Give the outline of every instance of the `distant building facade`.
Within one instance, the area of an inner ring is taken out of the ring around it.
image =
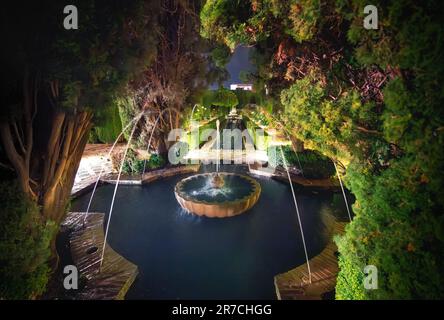
[[[231,84],[230,86],[230,90],[236,90],[238,89],[248,91],[252,91],[253,89],[253,84]]]

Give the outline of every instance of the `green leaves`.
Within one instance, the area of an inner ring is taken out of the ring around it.
[[[27,199],[25,195],[21,193],[17,183],[8,181],[0,184],[0,202],[3,204],[0,208],[0,216],[2,219],[0,226],[0,299],[28,299],[36,297],[44,292],[49,276],[50,269],[47,262],[50,256],[50,242],[56,230],[55,224],[50,221],[44,223],[41,219],[38,207],[35,203]]]
[[[268,38],[275,32],[277,22],[281,24],[281,28],[297,42],[309,40],[316,34],[321,12],[321,5],[319,0],[302,0],[280,1],[269,0],[265,1],[239,1],[217,0],[207,0],[201,12],[200,17],[202,25],[201,31],[201,35],[206,38],[215,40],[226,45],[232,50],[239,44],[252,44],[264,41]]]
[[[211,55],[212,58],[218,68],[225,68],[225,65],[229,62],[231,55],[230,49],[227,47],[223,45],[219,45],[214,49],[212,50]]]
[[[80,15],[80,25],[78,30],[71,32],[60,30],[57,26],[49,50],[41,64],[45,65],[44,76],[53,79],[57,79],[61,85],[61,106],[65,108],[87,108],[96,109],[108,105],[118,93],[124,90],[130,79],[134,79],[154,57],[156,40],[150,31],[154,22],[154,17],[149,19],[152,3],[142,1],[132,1],[124,5],[117,1],[108,1],[102,4],[99,0],[78,4]],[[53,5],[47,9],[47,15],[54,15],[59,6]],[[44,47],[39,50],[48,50]]]
[[[232,50],[240,43],[247,43],[251,38],[245,33],[247,25],[246,21],[250,15],[251,11],[250,3],[247,1],[212,0],[211,0],[207,0],[200,13],[201,29],[201,35],[205,38],[214,40],[224,44]]]
[[[122,171],[127,174],[142,174],[144,169],[147,171],[151,169],[157,169],[163,167],[166,163],[166,159],[161,156],[162,155],[156,154],[151,154],[148,160],[141,157],[139,157],[137,152],[133,149],[129,149],[126,158],[125,157]],[[119,158],[118,161],[122,161]]]
[[[237,96],[230,90],[229,90],[222,87],[218,89],[219,90],[213,92],[212,97],[212,102],[211,100],[212,105],[225,107],[229,107],[230,108],[236,106],[239,102]]]
[[[384,135],[387,140],[393,143],[400,143],[404,134],[409,128],[412,118],[412,113],[416,107],[417,104],[406,89],[401,79],[398,78],[390,82],[384,90],[385,102],[386,107],[382,116],[383,120]]]
[[[346,167],[345,183],[357,199],[353,206],[355,217],[344,236],[337,239],[340,255],[336,294],[338,299],[444,298],[443,210],[444,205],[443,175],[444,169],[444,77],[444,28],[441,20],[444,15],[444,3],[434,0],[420,2],[411,0],[372,2],[378,8],[379,26],[378,30],[366,30],[363,26],[364,8],[368,3],[363,0],[338,0],[331,4],[327,1],[291,0],[244,1],[243,10],[236,1],[230,9],[226,6],[228,1],[207,1],[205,15],[212,22],[204,26],[209,35],[215,30],[215,39],[232,47],[239,43],[256,44],[257,50],[258,77],[270,88],[274,97],[280,97],[281,105],[274,103],[273,110],[284,108],[280,118],[288,132],[304,142],[305,146],[344,163]],[[380,289],[366,291],[363,286],[363,267],[373,263],[378,269]],[[335,53],[340,52],[328,67],[322,61]],[[297,70],[288,76],[290,65]],[[309,59],[315,54],[320,60]],[[308,65],[304,70],[302,61]],[[288,154],[289,161],[295,160]]]
[[[92,143],[113,143],[116,139],[122,130],[122,122],[120,117],[119,110],[117,103],[112,103],[108,108],[104,108],[98,111],[96,117],[96,125],[92,129],[91,134],[97,139]]]
[[[298,80],[288,89],[281,92],[281,102],[285,109],[282,118],[289,128],[299,139],[308,141],[312,144],[314,148],[332,157],[343,156],[347,156],[350,142],[356,138],[356,133],[352,130],[354,124],[350,114],[351,107],[356,108],[353,103],[353,95],[345,95],[341,97],[336,101],[332,101],[327,97],[326,88],[318,81],[314,75],[310,75],[300,80]]]
[[[289,6],[287,28],[287,33],[292,36],[295,41],[300,43],[304,41],[311,40],[316,33],[319,20],[321,12],[321,5],[319,0],[289,0]],[[287,17],[287,14],[285,12],[281,12],[281,18]]]
[[[335,175],[335,169],[332,161],[317,151],[309,150],[305,150],[296,154],[293,150],[291,146],[283,146],[284,157],[287,165],[296,167],[297,169],[302,170],[305,178],[322,179],[329,178]],[[268,149],[268,153],[270,164],[274,167],[279,166],[277,165],[283,166],[284,164],[281,153],[279,149],[281,147],[273,146]]]

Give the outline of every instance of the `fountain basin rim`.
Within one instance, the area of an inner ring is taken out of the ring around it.
[[[211,202],[194,198],[184,193],[182,189],[184,183],[199,176],[203,176],[207,177],[217,173],[208,173],[196,174],[189,177],[183,179],[176,184],[175,189],[175,194],[186,200],[191,201],[195,203],[200,203],[209,205],[216,204],[222,204],[226,205],[233,204],[248,200],[252,194],[255,194],[258,190],[261,191],[260,184],[254,179],[250,177],[245,175],[227,172],[219,172],[218,175],[228,175],[241,177],[251,183],[252,188],[250,193],[244,197],[233,199],[235,200],[215,201]]]
[[[194,175],[183,179],[176,184],[175,191],[175,195],[177,200],[183,209],[199,216],[206,216],[210,218],[222,218],[236,216],[252,208],[258,200],[261,192],[261,186],[256,180],[248,176],[234,173],[222,172],[217,173],[223,176],[234,176],[239,177],[245,180],[249,183],[250,187],[249,193],[247,195],[231,200],[209,202],[211,201],[200,200],[187,195],[182,189],[185,183],[190,180],[198,178],[201,176],[210,177],[216,173],[207,173]]]

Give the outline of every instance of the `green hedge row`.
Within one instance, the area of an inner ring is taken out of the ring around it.
[[[293,150],[291,146],[282,146],[283,151],[287,165],[297,167],[298,169],[302,169],[304,177],[316,179],[329,178],[335,174],[335,168],[333,162],[329,158],[314,150],[305,150],[296,154]],[[283,161],[280,147],[274,146],[268,149],[268,153],[270,164],[273,166],[283,166]]]
[[[127,155],[123,165],[122,171],[127,174],[139,174],[143,173],[145,163],[145,159],[139,159],[135,151],[130,148]],[[166,164],[166,160],[160,155],[156,154],[152,154],[146,162],[145,171],[161,168]]]

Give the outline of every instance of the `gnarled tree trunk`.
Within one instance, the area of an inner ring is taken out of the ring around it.
[[[45,167],[43,179],[42,213],[45,218],[52,220],[59,224],[63,218],[79,163],[88,138],[88,134],[91,127],[91,113],[83,112],[75,116],[69,116],[57,114],[54,119],[56,129],[51,133],[50,140],[46,154],[47,160],[45,163]],[[63,118],[63,124],[60,126],[58,122]],[[58,128],[62,128],[60,134]]]

